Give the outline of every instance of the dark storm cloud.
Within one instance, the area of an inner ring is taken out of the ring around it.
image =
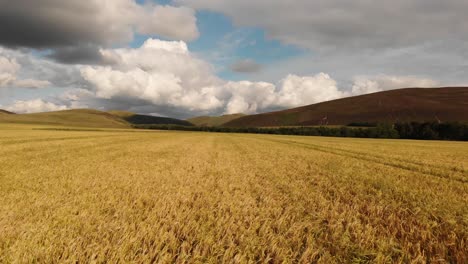
[[[153,5],[154,4],[140,5],[134,0],[81,0],[77,1],[61,0],[0,0],[0,46],[11,48],[29,48],[43,50],[52,50],[50,57],[60,62],[86,64],[95,63],[99,64],[103,63],[98,51],[98,47],[108,47],[129,42],[133,39],[134,33],[142,33],[148,35],[158,35],[179,40],[192,40],[198,37],[198,33],[194,11],[188,8]]]
[[[51,54],[46,57],[48,57],[59,62],[67,64],[111,64],[112,62],[106,60],[99,51],[99,47],[92,45],[84,45],[82,46],[76,46],[78,47],[73,46],[60,48],[55,49]]]
[[[92,22],[99,10],[94,8],[90,1],[74,1],[40,0],[33,1],[27,0],[0,0],[0,44],[11,47],[47,48],[73,45],[84,42],[101,43],[105,43],[107,38],[114,39],[116,36],[104,29],[102,24]]]
[[[98,6],[91,1],[38,0],[34,1],[24,0],[0,0],[0,45],[15,48],[51,49],[51,53],[48,57],[62,63],[73,64],[103,64],[98,45],[107,45],[114,41],[122,41],[131,34],[125,30],[116,31],[108,30],[108,24],[101,22],[97,22],[99,17],[103,15]]]

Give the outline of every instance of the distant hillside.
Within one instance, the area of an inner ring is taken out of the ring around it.
[[[108,111],[106,112],[112,115],[117,116],[121,118],[128,117],[136,114],[137,113],[127,111],[115,110],[110,110],[112,111]]]
[[[352,123],[361,123],[411,121],[440,121],[444,122],[453,121],[468,122],[468,87],[448,87],[444,88],[410,88],[387,91],[335,100],[301,107],[287,110],[242,117],[224,124],[229,127],[257,127],[280,126],[303,126],[326,125],[346,125]]]
[[[88,109],[77,109],[75,110],[70,110],[50,112],[27,114],[0,115],[0,122],[5,123],[14,123],[35,124],[58,125],[82,127],[120,128],[126,128],[130,127],[130,124],[118,117],[108,113],[100,111]]]
[[[50,112],[27,114],[14,114],[4,110],[0,111],[0,123],[38,124],[71,126],[82,127],[117,128],[130,128],[132,124],[171,124],[178,125],[191,126],[194,125],[186,121],[177,119],[162,117],[149,116],[137,114],[131,112],[119,111],[114,111],[106,112],[90,109],[77,109],[73,110],[69,110]]]
[[[124,111],[109,111],[108,113],[119,117],[128,122],[132,124],[138,125],[147,124],[167,124],[176,125],[193,126],[193,124],[187,121],[172,118],[153,116],[136,114],[136,113]]]
[[[197,126],[221,126],[225,124],[226,123],[239,118],[245,116],[244,114],[230,114],[232,115],[214,116],[203,116],[191,118],[186,121],[188,121],[193,124]]]
[[[0,114],[14,114],[14,113],[1,109],[0,110]]]

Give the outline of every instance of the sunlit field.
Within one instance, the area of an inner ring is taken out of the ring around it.
[[[149,263],[233,263],[395,263],[468,263],[468,143],[456,142],[356,139],[236,134],[115,130],[39,130],[29,126],[0,125],[0,263],[121,262]]]

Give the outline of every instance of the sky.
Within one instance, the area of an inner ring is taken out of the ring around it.
[[[356,0],[352,1],[340,0],[160,0],[84,0],[80,1],[36,0],[33,6],[30,0],[0,0],[0,108],[19,113],[27,113],[80,108],[92,108],[102,110],[124,110],[147,114],[185,118],[201,115],[216,115],[238,113],[252,114],[301,106],[344,97],[406,87],[468,86],[468,20],[464,17],[468,10],[468,2],[464,0]]]

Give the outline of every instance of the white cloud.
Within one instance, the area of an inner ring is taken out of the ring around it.
[[[17,63],[15,59],[11,59],[4,57],[0,56],[0,87],[6,86],[10,84],[16,80],[16,74],[19,69],[20,69],[20,65]]]
[[[336,81],[331,78],[328,74],[320,73],[314,76],[299,76],[290,74],[276,85],[266,82],[251,82],[247,81],[235,82],[228,82],[224,87],[232,96],[227,104],[225,113],[229,114],[236,113],[240,113],[253,114],[273,108],[287,108],[301,106],[314,103],[336,99],[346,96],[348,93],[343,92],[338,89]]]
[[[289,75],[281,81],[281,84],[278,96],[279,105],[287,107],[292,107],[316,103],[335,99],[343,97],[347,95],[347,93],[340,91],[337,86],[337,82],[327,74],[323,73],[320,73],[314,76],[303,76]]]
[[[278,82],[226,81],[219,78],[215,75],[211,65],[191,53],[184,41],[164,41],[156,39],[148,39],[140,48],[101,49],[102,56],[113,63],[107,66],[58,66],[54,63],[25,55],[21,56],[13,52],[7,53],[14,59],[4,59],[0,60],[4,72],[16,72],[21,69],[19,63],[31,65],[43,72],[38,73],[29,68],[24,68],[32,76],[47,75],[53,85],[61,85],[66,88],[73,88],[56,97],[52,98],[52,102],[40,99],[28,101],[17,101],[8,108],[17,112],[49,111],[70,108],[120,109],[146,113],[159,113],[166,116],[185,117],[205,114],[240,113],[252,114],[272,110],[296,107],[363,93],[413,86],[435,86],[437,82],[427,79],[411,76],[391,76],[381,75],[356,77],[351,89],[340,89],[336,80],[326,73],[298,75],[290,74]],[[53,76],[63,75],[76,80],[66,82]],[[36,82],[28,78],[22,80],[25,84]],[[41,82],[37,81],[36,86],[40,86]]]
[[[212,74],[212,70],[210,65],[192,55],[184,42],[174,42],[149,39],[138,49],[125,49],[103,50],[102,55],[116,63],[111,66],[87,66],[82,68],[81,72],[84,79],[94,85],[96,96],[108,99],[116,97],[125,97],[146,100],[157,105],[165,105],[183,108],[189,110],[211,110],[222,107],[222,102],[218,99],[219,95],[217,90],[214,86],[223,82]]]
[[[355,77],[354,82],[352,88],[352,94],[357,95],[377,92],[394,89],[401,88],[429,88],[441,85],[436,81],[430,79],[413,76],[398,76],[378,75],[376,76],[359,76]]]
[[[284,107],[292,107],[341,97],[344,93],[339,91],[335,81],[329,76],[323,73],[313,76],[307,76],[303,77],[290,75],[280,82],[278,86],[271,83],[242,81],[238,82],[224,81],[215,76],[210,65],[191,54],[184,42],[174,42],[149,39],[138,49],[109,49],[101,51],[104,57],[115,62],[112,66],[86,66],[81,69],[82,77],[93,85],[96,97],[111,100],[121,98],[144,100],[155,106],[166,106],[196,113],[255,113],[269,109]]]
[[[140,8],[140,13],[144,15],[138,15],[137,27],[139,34],[153,35],[155,34],[179,40],[195,40],[199,35],[196,23],[197,19],[196,19],[194,10],[186,7],[179,7],[155,5],[146,5],[144,9]]]
[[[224,113],[229,114],[240,113],[253,114],[271,107],[277,106],[277,102],[278,100],[275,85],[265,82],[257,82],[242,81],[238,82],[228,82],[221,87],[224,91],[229,94],[229,98],[226,102]]]
[[[17,80],[11,84],[15,87],[20,88],[33,88],[31,89],[38,88],[44,88],[49,86],[52,84],[48,81],[31,79],[24,79],[22,80]]]
[[[6,110],[16,113],[29,113],[44,112],[53,111],[66,110],[67,106],[63,105],[59,105],[49,102],[44,101],[41,99],[35,99],[33,100],[28,100],[24,101],[18,100],[16,101],[11,105],[7,107],[6,106]]]
[[[49,86],[50,82],[48,81],[32,79],[18,79],[17,75],[21,68],[21,66],[15,58],[8,58],[1,55],[2,50],[0,50],[0,87],[4,87],[27,88],[43,88]]]

